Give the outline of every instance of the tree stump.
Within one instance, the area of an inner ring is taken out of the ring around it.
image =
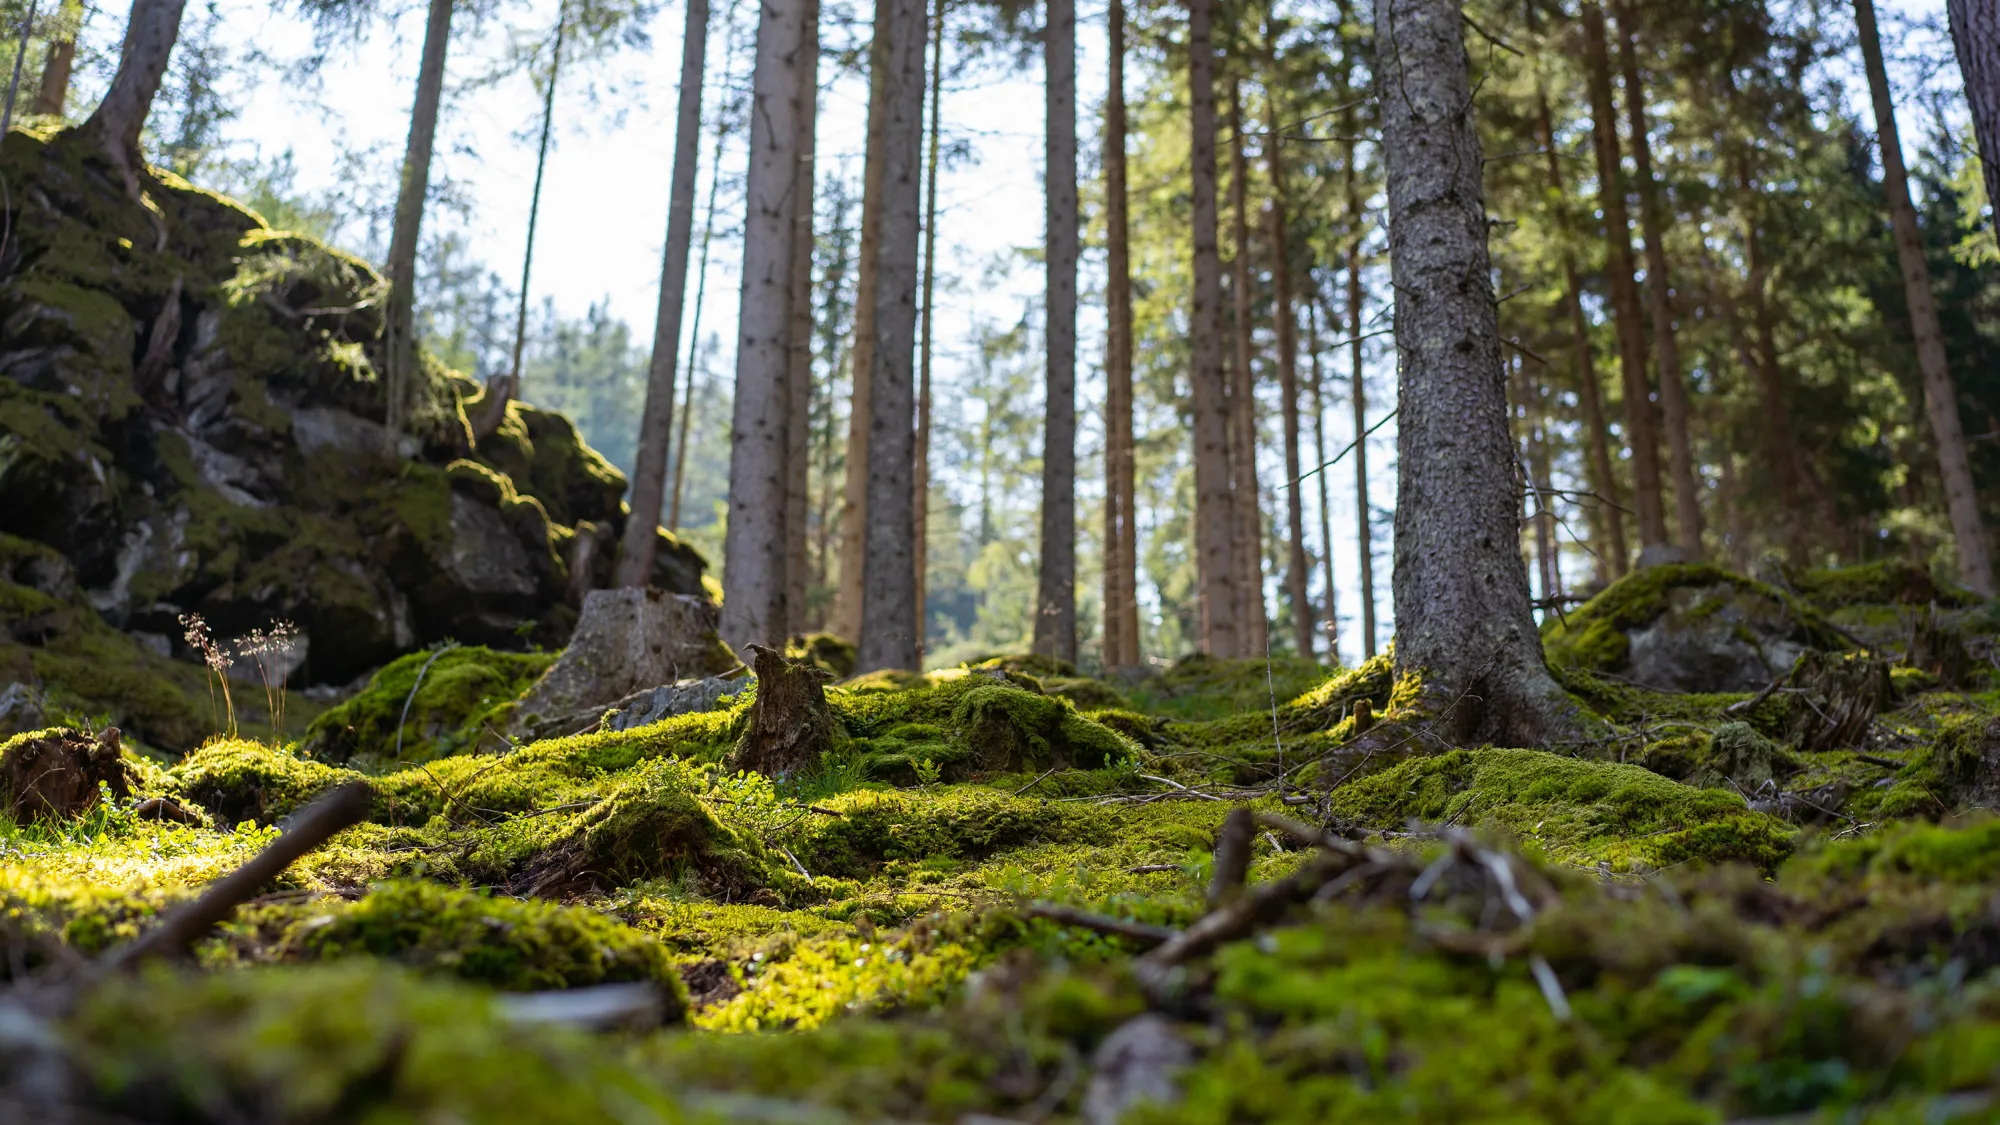
[[[817,767],[822,754],[836,746],[837,723],[824,696],[823,686],[829,675],[810,663],[789,660],[780,652],[752,643],[757,690],[748,725],[733,754],[730,765],[735,769],[755,771],[770,777],[792,776]]]
[[[0,780],[10,813],[21,824],[32,819],[68,819],[84,813],[97,804],[100,797],[100,781],[108,785],[114,795],[122,798],[130,795],[126,768],[121,758],[119,729],[111,726],[95,737],[71,728],[55,729],[36,737],[23,736],[10,741],[0,759]]]

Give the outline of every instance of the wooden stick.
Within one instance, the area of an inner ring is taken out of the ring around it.
[[[1023,912],[1026,917],[1041,918],[1059,923],[1127,938],[1151,946],[1158,946],[1181,936],[1181,931],[1166,927],[1130,921],[1054,903],[1037,901],[1029,904]]]
[[[184,956],[191,946],[298,859],[315,850],[337,833],[365,819],[373,793],[367,782],[353,781],[326,793],[300,812],[280,837],[231,873],[211,884],[199,898],[168,913],[156,927],[109,954],[101,964],[104,972],[129,970],[151,958]]]

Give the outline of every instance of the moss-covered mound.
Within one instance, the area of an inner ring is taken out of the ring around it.
[[[1080,714],[1074,702],[1042,692],[1041,682],[1023,673],[1008,673],[996,668],[920,680],[907,688],[878,684],[846,685],[828,692],[829,702],[853,741],[852,750],[869,776],[901,784],[919,780],[962,780],[969,777],[1053,768],[1096,769],[1124,760],[1136,747],[1111,729]]]
[[[240,636],[277,618],[295,622],[305,638],[295,683],[341,683],[418,645],[452,637],[475,644],[559,643],[571,623],[570,588],[608,584],[614,551],[594,552],[591,575],[568,574],[576,529],[621,530],[623,478],[559,416],[512,402],[494,435],[474,443],[466,418],[485,392],[427,357],[416,376],[409,431],[392,441],[383,424],[381,279],[366,263],[298,234],[273,230],[253,211],[156,170],[145,178],[143,203],[128,194],[94,142],[76,130],[47,137],[16,129],[0,141],[12,267],[0,285],[0,346],[10,358],[0,389],[0,532],[51,546],[71,564],[75,585],[105,622],[162,654],[180,647],[180,613],[200,613],[220,638]],[[117,655],[78,612],[37,622],[52,606],[20,604],[0,597],[0,634],[35,648],[71,636],[53,659],[32,658],[39,678],[77,693],[98,689],[85,661],[109,672]],[[671,543],[654,578],[689,594],[702,594],[698,561]],[[154,736],[184,746],[194,741],[176,730]]]
[[[299,749],[304,753],[333,762],[357,761],[376,766],[408,764],[463,752],[498,751],[507,745],[500,735],[518,698],[555,659],[552,654],[499,652],[479,645],[407,654],[379,670],[358,695],[325,711],[308,729]]]

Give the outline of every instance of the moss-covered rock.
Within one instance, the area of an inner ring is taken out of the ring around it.
[[[182,793],[227,823],[250,821],[267,824],[294,812],[328,790],[363,775],[297,756],[288,750],[246,740],[216,738],[201,746],[168,771]]]
[[[1093,769],[1115,764],[1137,748],[1114,731],[1078,713],[1069,700],[1040,693],[1040,682],[1029,679],[1025,688],[1008,677],[1018,675],[997,669],[969,672],[890,691],[849,684],[828,693],[833,709],[854,741],[852,752],[866,762],[872,775],[895,781],[911,781],[935,768],[933,779],[954,781],[980,775],[1058,768]]]
[[[593,886],[601,888],[650,878],[690,879],[704,891],[719,898],[741,898],[766,882],[761,846],[720,825],[694,795],[701,784],[683,764],[657,758],[635,767],[603,798],[565,824],[527,864],[522,881],[531,894],[556,894]]]
[[[1939,583],[1927,568],[1907,559],[1882,559],[1874,562],[1835,568],[1812,569],[1786,575],[1788,583],[1802,597],[1825,612],[1860,605],[1895,605],[1922,606],[1935,602],[1948,607],[1979,605],[1979,597],[1951,583]]]
[[[373,768],[398,766],[460,753],[503,750],[507,745],[497,732],[505,728],[518,698],[555,659],[553,654],[499,652],[479,645],[404,655],[377,672],[358,695],[325,711],[310,726],[300,744],[300,752],[327,762],[356,762]]]

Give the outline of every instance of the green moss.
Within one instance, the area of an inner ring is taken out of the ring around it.
[[[299,749],[305,754],[331,762],[354,762],[369,767],[395,766],[468,752],[506,747],[494,731],[502,728],[515,701],[554,660],[554,654],[497,652],[482,646],[464,646],[437,652],[415,652],[399,658],[377,672],[359,694],[321,714],[309,727]],[[398,731],[402,734],[402,756],[397,755]]]
[[[685,1002],[679,977],[660,944],[590,909],[499,897],[407,880],[379,885],[355,903],[332,901],[279,911],[289,923],[278,943],[277,956],[323,960],[366,955],[512,991],[556,989],[625,981],[650,981],[660,985],[673,1000],[676,1019]]]
[[[1039,683],[1029,679],[1027,688],[987,673],[950,673],[886,691],[872,683],[848,684],[828,692],[829,704],[854,742],[852,752],[868,765],[874,776],[893,781],[913,781],[915,764],[928,760],[944,780],[953,781],[988,774],[1060,767],[1092,769],[1112,765],[1136,753],[1136,747],[1112,730],[1080,714],[1069,701],[1039,693]]]
[[[580,886],[604,886],[654,878],[693,879],[707,894],[724,898],[740,897],[768,882],[761,846],[722,826],[695,795],[705,787],[702,779],[685,764],[667,759],[653,759],[632,769],[599,801],[561,825],[527,862],[526,879],[541,892]]]
[[[255,821],[266,825],[299,809],[326,790],[363,775],[296,756],[289,751],[246,740],[217,738],[205,743],[169,771],[171,779],[188,798],[227,822]]]
[[[1579,760],[1534,750],[1455,750],[1439,756],[1415,759],[1332,792],[1331,809],[1336,816],[1369,826],[1398,829],[1413,818],[1426,823],[1497,827],[1538,846],[1558,861],[1587,865],[1606,863],[1621,871],[1639,864],[1662,867],[1689,861],[1740,862],[1771,869],[1790,851],[1790,831],[1775,818],[1750,812],[1739,794],[1682,785],[1635,766]]]
[[[1131,705],[1123,694],[1102,681],[1086,677],[1056,677],[1043,677],[1042,687],[1050,695],[1068,700],[1080,710],[1129,709]]]
[[[856,792],[828,801],[825,805],[842,815],[818,818],[806,828],[796,852],[813,872],[850,877],[865,877],[887,861],[978,860],[1005,851],[1041,843],[1081,843],[1105,839],[1111,830],[1106,818],[1078,806],[1010,796],[974,787],[950,787],[932,791]]]
[[[1840,648],[1840,640],[1823,627],[1817,611],[1778,589],[1706,563],[1690,563],[1652,567],[1636,571],[1612,584],[1578,609],[1544,621],[1542,633],[1545,656],[1552,667],[1604,672],[1623,667],[1629,651],[1628,631],[1648,625],[1668,609],[1671,592],[1678,588],[1728,586],[1746,595],[1766,599],[1780,605],[1804,629],[1824,634],[1822,647]]]
[[[1860,605],[1923,605],[1935,601],[1947,606],[1966,606],[1979,604],[1980,598],[1954,585],[1937,583],[1927,569],[1906,559],[1885,559],[1846,567],[1807,570],[1789,577],[1789,582],[1799,595],[1825,611]]]
[[[854,644],[827,632],[818,632],[792,638],[785,649],[788,659],[810,662],[837,679],[845,679],[853,674],[857,659],[857,649]]]
[[[1335,676],[1335,672],[1314,661],[1284,656],[1221,661],[1200,653],[1182,658],[1160,677],[1136,683],[1126,692],[1136,707],[1147,712],[1188,720],[1212,720],[1248,711],[1268,710],[1274,697],[1281,702],[1294,699],[1318,687]]]

